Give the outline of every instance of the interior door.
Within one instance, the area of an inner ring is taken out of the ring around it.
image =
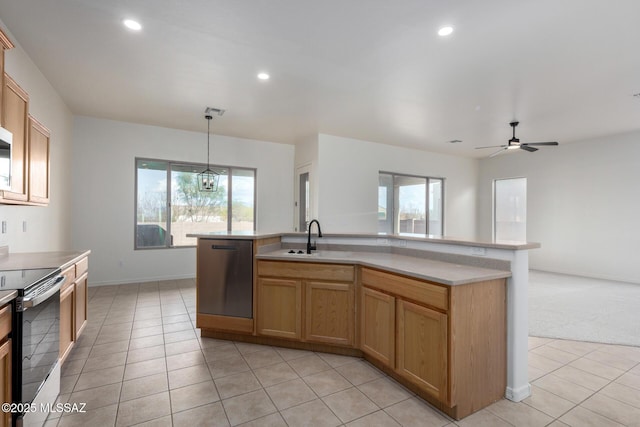
[[[311,165],[307,164],[300,167],[296,168],[295,181],[295,207],[294,216],[295,220],[294,229],[295,231],[306,232],[308,223],[311,219]]]

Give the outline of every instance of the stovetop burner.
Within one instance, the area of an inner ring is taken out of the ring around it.
[[[0,290],[21,290],[26,289],[48,277],[59,273],[60,269],[52,268],[41,268],[39,269],[10,270],[0,271]]]

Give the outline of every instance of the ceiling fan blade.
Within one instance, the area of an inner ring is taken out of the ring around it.
[[[508,149],[505,145],[504,147],[488,156],[490,158],[495,156],[502,152],[507,150]],[[490,147],[485,147],[488,148]]]
[[[520,145],[520,149],[522,149],[529,152],[533,152],[538,151],[538,148],[530,147],[526,145]]]
[[[557,142],[534,142],[530,143],[524,143],[520,145],[526,145],[533,146],[531,145],[538,146],[556,146],[560,144]]]
[[[475,147],[475,149],[479,149],[492,148],[496,148],[500,147],[503,148],[508,146],[506,145],[497,145],[493,146],[487,146],[479,147]]]

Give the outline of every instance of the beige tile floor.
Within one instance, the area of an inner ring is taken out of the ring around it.
[[[440,413],[362,359],[334,355],[201,338],[193,325],[195,306],[195,285],[193,279],[89,288],[89,324],[63,367],[59,402],[86,403],[86,413],[51,414],[46,426],[144,426],[222,426],[235,425],[272,426],[488,426],[640,426],[640,348],[531,337],[529,365],[533,396],[519,403],[503,400],[458,422]]]

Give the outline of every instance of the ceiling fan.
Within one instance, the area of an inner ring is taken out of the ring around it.
[[[555,146],[559,145],[558,142],[543,142],[521,143],[519,139],[515,135],[515,130],[519,123],[518,121],[513,121],[509,123],[513,130],[513,134],[512,138],[508,140],[508,144],[504,145],[489,146],[481,147],[476,147],[476,149],[495,148],[499,147],[501,149],[491,154],[489,157],[492,157],[506,150],[517,149],[521,149],[530,152],[534,152],[539,149],[533,146]]]

